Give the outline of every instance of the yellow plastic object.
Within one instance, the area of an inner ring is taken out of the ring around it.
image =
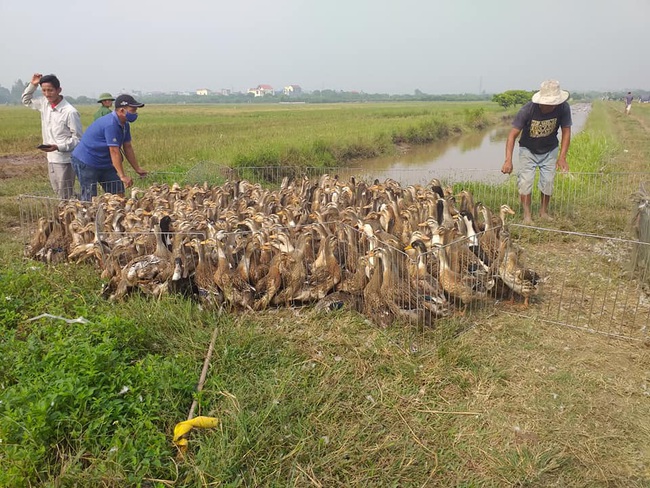
[[[192,419],[180,422],[174,427],[174,433],[173,442],[178,447],[181,452],[185,452],[189,441],[183,436],[192,430],[192,428],[212,428],[217,426],[219,421],[218,419],[214,417],[199,416]]]

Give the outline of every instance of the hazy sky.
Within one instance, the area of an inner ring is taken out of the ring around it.
[[[95,96],[104,91],[192,91],[204,87],[216,90],[223,88],[244,91],[259,84],[271,84],[276,90],[293,83],[311,91],[317,89],[356,90],[372,93],[411,93],[416,89],[429,93],[493,92],[514,88],[533,89],[544,79],[557,78],[568,91],[650,88],[650,67],[646,51],[650,43],[650,0],[391,0],[279,0],[185,1],[155,0],[82,0],[44,1],[0,0],[0,85],[9,88],[18,77],[28,82],[34,72],[58,74],[65,94]]]

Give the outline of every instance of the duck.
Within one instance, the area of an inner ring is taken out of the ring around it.
[[[484,300],[487,296],[489,290],[493,287],[495,282],[493,278],[482,279],[471,274],[455,271],[450,265],[448,257],[448,250],[438,244],[435,244],[437,254],[439,262],[439,282],[444,290],[450,297],[460,300],[464,311],[468,305],[476,301]]]
[[[354,227],[343,221],[337,228],[338,245],[334,248],[333,253],[341,267],[342,275],[341,282],[347,276],[356,272],[359,262],[359,233]]]
[[[319,300],[313,308],[314,312],[332,312],[340,310],[346,310],[361,311],[362,307],[362,296],[359,294],[349,293],[342,291],[336,291],[328,294]]]
[[[193,298],[199,296],[199,290],[185,266],[181,257],[177,256],[174,260],[174,268],[172,276],[169,283],[169,292],[171,293],[180,295],[187,298]]]
[[[524,307],[528,309],[530,297],[537,295],[540,289],[540,285],[546,281],[546,280],[533,270],[524,266],[521,262],[521,256],[522,250],[510,243],[510,237],[505,237],[500,244],[500,256],[498,270],[498,275],[505,284],[509,288],[514,292],[511,296],[511,304],[514,304],[515,294],[522,296],[524,299]]]
[[[415,260],[419,253],[426,259],[422,260],[425,264],[427,272],[434,277],[438,275],[438,267],[437,258],[431,253],[433,242],[443,243],[438,231],[433,236],[429,237],[419,231],[415,231],[411,236],[407,245],[404,250],[410,259]],[[425,250],[418,250],[414,244],[417,241],[421,241],[417,243],[418,248],[424,245]]]
[[[90,222],[77,230],[73,236],[73,241],[68,258],[69,261],[78,263],[93,259],[99,264],[100,268],[105,269],[109,255],[111,250],[108,242],[102,239],[102,235],[101,230],[104,218],[104,210],[103,206],[99,205],[96,213],[94,222]],[[81,221],[77,219],[70,224],[71,227],[81,226]],[[111,273],[110,277],[117,273],[116,269],[116,273]],[[127,261],[121,264],[126,264]]]
[[[155,230],[149,232],[149,224],[152,229],[157,226],[160,230],[160,238],[167,249],[171,251],[170,241],[169,238],[171,230],[171,224],[172,220],[171,216],[162,214],[164,215],[152,216],[152,219],[147,226],[139,230],[140,235],[135,241],[138,254],[141,255],[153,254],[153,250],[158,246],[158,237]],[[119,233],[114,235],[120,235]]]
[[[507,204],[502,204],[500,207],[499,218],[501,225],[502,231],[507,229],[506,220],[507,215],[515,215],[515,211],[510,208]]]
[[[481,234],[479,234],[479,240],[481,248],[491,263],[498,258],[499,250],[499,240],[500,222],[496,219],[494,217],[490,209],[484,204],[479,202],[477,205],[477,210],[482,214],[485,228]]]
[[[289,306],[296,298],[302,290],[307,278],[308,273],[305,256],[312,256],[314,251],[312,246],[313,238],[311,232],[304,232],[299,236],[295,245],[286,246],[285,244],[280,245],[281,250],[280,255],[285,255],[284,258],[279,259],[279,266],[278,270],[281,278],[281,286],[273,298],[272,303],[277,306],[282,305]],[[285,233],[279,233],[278,236],[284,243],[289,242]]]
[[[216,269],[210,256],[206,255],[205,248],[207,242],[196,237],[187,242],[186,246],[195,249],[197,260],[193,276],[193,281],[196,287],[196,291],[200,302],[210,309],[221,309],[224,304],[224,298],[223,294],[216,284],[213,278]]]
[[[233,252],[227,253],[226,246],[222,239],[217,239],[213,241],[217,256],[217,264],[213,276],[214,282],[223,294],[225,302],[231,307],[237,307],[245,309],[252,310],[253,299],[255,291],[249,283],[239,275],[233,272],[232,265],[228,257]],[[228,250],[233,250],[229,246]]]
[[[446,314],[446,307],[442,306],[447,302],[438,295],[430,295],[412,286],[404,269],[402,260],[404,256],[401,252],[383,247],[379,247],[372,250],[369,254],[378,259],[378,264],[375,274],[381,273],[379,289],[380,298],[373,298],[373,302],[379,307],[379,314],[375,313],[380,319],[384,325],[388,325],[396,319],[416,324],[431,325],[435,319]],[[371,298],[364,289],[364,300]],[[370,290],[375,294],[376,282]],[[375,278],[374,274],[370,282]]]
[[[252,250],[250,252],[250,265],[248,271],[249,278],[251,284],[257,291],[258,287],[257,283],[268,273],[269,265],[273,257],[271,249],[271,246],[264,246],[268,239],[268,238],[264,230],[259,230],[261,231],[254,232],[250,240]]]
[[[55,218],[51,223],[51,229],[43,246],[35,253],[34,257],[39,260],[54,265],[64,262],[67,258],[69,251],[70,237],[66,230],[66,226],[62,222]]]
[[[486,268],[490,266],[491,260],[491,256],[484,252],[481,246],[481,241],[480,236],[482,235],[478,233],[476,223],[473,215],[470,211],[462,210],[459,215],[459,228],[462,228],[467,238],[467,245],[470,251],[483,263]]]
[[[428,185],[435,194],[440,198],[445,198],[445,196],[441,181],[437,178],[433,178],[428,184]]]
[[[467,211],[472,213],[473,217],[475,217],[475,205],[473,195],[469,190],[463,189],[460,193],[460,200],[459,211]]]
[[[41,216],[37,222],[36,230],[29,244],[25,250],[25,257],[35,258],[44,247],[54,227],[54,221]]]
[[[407,266],[411,287],[416,291],[418,296],[424,296],[426,301],[430,303],[430,308],[436,305],[436,316],[440,317],[448,315],[450,310],[447,300],[437,279],[430,273],[430,269],[426,262],[426,258],[431,256],[431,254],[422,240],[416,239],[404,249],[408,253],[413,252],[414,258],[410,258]]]
[[[363,290],[362,310],[364,315],[368,317],[377,325],[381,327],[388,327],[393,321],[393,316],[389,307],[387,306],[385,298],[382,294],[383,270],[383,264],[379,258],[380,248],[372,248],[365,257],[369,270],[370,278]]]
[[[151,254],[136,257],[126,264],[122,270],[120,275],[120,279],[114,294],[110,297],[113,301],[122,299],[135,288],[139,289],[145,293],[153,295],[158,298],[167,291],[168,281],[172,276],[174,271],[173,256],[163,241],[160,223],[154,224],[154,234],[156,238],[156,250]]]
[[[358,259],[358,263],[353,271],[345,272],[337,289],[337,290],[349,294],[362,296],[364,290],[371,278],[373,269],[370,264],[369,259],[367,255],[361,255]]]
[[[136,243],[143,238],[143,235],[133,234],[126,234],[109,243],[104,242],[101,238],[97,240],[96,247],[98,248],[97,253],[100,257],[99,263],[102,269],[101,279],[118,280],[113,284],[117,285],[122,269],[131,261],[146,253],[138,253],[138,247]]]
[[[437,241],[446,249],[446,256],[451,269],[462,274],[467,274],[472,276],[479,280],[487,280],[488,276],[491,272],[491,268],[485,263],[481,259],[470,247],[468,239],[456,229],[444,229],[440,228],[435,232],[440,235],[440,239],[434,241],[434,246]]]
[[[287,234],[279,231],[277,235],[271,236],[271,240],[263,245],[263,250],[267,251],[274,248],[278,250],[269,263],[268,273],[257,283],[253,310],[263,310],[270,304],[278,305],[290,303],[297,294],[301,291],[307,276],[307,270],[304,260],[305,253],[307,248],[307,240],[311,238],[311,234],[306,232],[300,235],[295,246],[291,243]]]
[[[325,228],[321,232],[321,241],[319,251],[311,266],[311,270],[304,287],[295,297],[295,301],[309,302],[323,299],[329,293],[340,283],[342,275],[341,267],[338,261],[334,255],[333,249],[337,247],[338,243],[338,239],[335,235],[327,234]]]

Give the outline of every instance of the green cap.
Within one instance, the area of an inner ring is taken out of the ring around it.
[[[98,97],[97,103],[100,103],[105,100],[109,100],[114,101],[115,99],[110,93],[106,92],[101,94],[100,93],[99,99]]]

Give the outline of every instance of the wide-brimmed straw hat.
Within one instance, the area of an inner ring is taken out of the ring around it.
[[[535,103],[545,105],[559,105],[568,100],[570,95],[568,91],[561,90],[559,82],[556,80],[548,80],[541,83],[541,89],[532,96],[532,102]]]
[[[106,92],[101,94],[100,93],[99,99],[98,97],[97,103],[101,103],[103,101],[107,100],[114,101],[115,99],[110,93]]]

